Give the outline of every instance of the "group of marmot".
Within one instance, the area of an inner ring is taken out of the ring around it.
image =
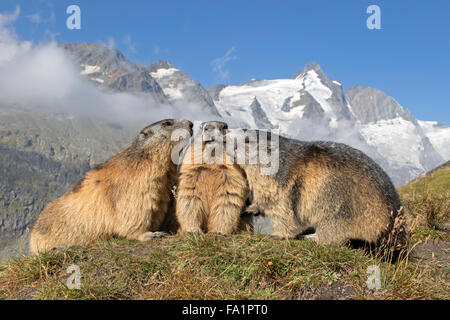
[[[407,240],[401,201],[389,177],[375,162],[363,153],[346,145],[332,142],[307,142],[295,140],[257,130],[228,130],[227,123],[215,121],[203,123],[198,134],[192,140],[193,123],[182,119],[167,119],[144,128],[126,149],[88,172],[70,192],[46,206],[40,215],[31,233],[30,250],[35,253],[70,245],[87,245],[102,237],[116,236],[143,241],[162,236],[170,232],[213,232],[227,235],[236,232],[242,224],[243,213],[262,214],[270,218],[274,230],[272,237],[280,239],[293,238],[308,238],[323,244],[344,244],[354,240],[379,245],[390,243],[400,247],[405,245]],[[266,148],[266,157],[276,156],[276,171],[264,172],[271,164],[262,161],[259,150]],[[245,161],[236,161],[237,157],[243,157]]]

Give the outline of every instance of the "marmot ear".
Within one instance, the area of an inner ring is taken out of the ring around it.
[[[139,135],[141,139],[146,139],[152,136],[155,133],[151,130],[144,130],[146,131],[142,131]]]

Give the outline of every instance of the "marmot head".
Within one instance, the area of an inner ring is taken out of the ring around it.
[[[225,138],[228,127],[227,123],[218,121],[209,121],[201,124],[200,129],[191,143],[190,149],[186,150],[186,155],[183,160],[185,164],[211,164],[216,162],[216,153],[218,158],[220,153],[223,158]],[[221,161],[222,164],[223,159]]]
[[[210,122],[206,122],[202,123],[200,129],[202,140],[204,144],[213,142],[217,141],[218,142],[224,142],[226,131],[228,127],[227,123],[218,121],[208,121]]]
[[[179,138],[188,139],[192,136],[193,130],[193,124],[191,121],[182,119],[165,119],[150,125],[143,129],[134,140],[132,144],[134,149],[144,149],[148,147],[153,148],[163,144],[173,146],[179,143]]]

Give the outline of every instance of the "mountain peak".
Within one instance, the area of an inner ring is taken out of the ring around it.
[[[95,57],[104,59],[106,57],[113,58],[121,60],[127,60],[120,51],[114,48],[100,42],[98,43],[75,43],[61,44],[57,46],[71,52],[75,53],[79,56],[85,56],[89,58]]]
[[[375,122],[381,120],[394,119],[400,117],[404,119],[415,123],[417,121],[412,114],[405,108],[400,105],[396,100],[380,90],[371,87],[367,87],[356,85],[346,90],[345,95],[352,108],[353,112],[361,122],[365,124],[371,122]]]
[[[160,60],[154,63],[155,64],[150,64],[148,67],[148,69],[151,71],[149,72],[154,72],[160,69],[169,69],[174,68],[170,61],[162,60]]]
[[[313,70],[322,71],[322,70],[319,64],[315,61],[312,61],[308,63],[304,68],[304,69]]]
[[[294,76],[294,79],[298,78],[306,74],[310,71],[312,70],[316,72],[319,76],[324,75],[325,75],[322,69],[319,64],[315,61],[311,61]]]

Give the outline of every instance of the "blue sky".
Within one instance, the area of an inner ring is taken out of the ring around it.
[[[358,0],[336,1],[311,0],[307,1],[270,1],[258,0],[235,1],[225,0],[155,1],[133,0],[122,1],[84,0],[1,0],[0,12],[12,12],[18,4],[21,9],[20,17],[13,25],[20,39],[44,42],[53,38],[59,42],[113,42],[130,60],[142,64],[149,64],[160,59],[168,60],[207,87],[220,83],[241,83],[253,78],[270,79],[291,77],[310,61],[317,61],[331,78],[342,81],[345,89],[357,84],[377,88],[392,96],[421,120],[438,120],[450,126],[450,0],[420,1],[370,1]],[[72,4],[80,5],[82,15],[82,30],[67,30],[66,25],[66,8]],[[376,3],[381,9],[381,30],[370,30],[365,26],[368,15],[365,8]],[[213,62],[225,57],[228,52],[228,59],[219,73]]]

